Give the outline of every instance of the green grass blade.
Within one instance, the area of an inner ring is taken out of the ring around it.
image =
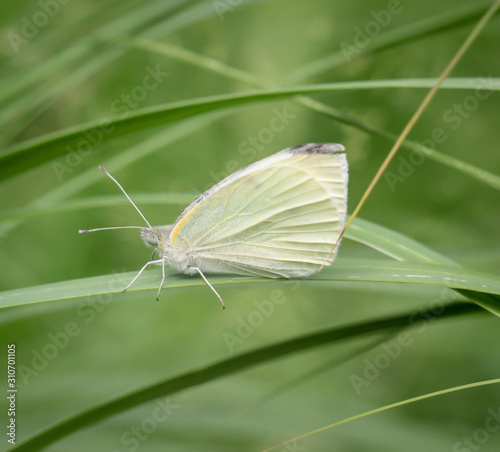
[[[246,413],[271,401],[280,395],[290,391],[295,388],[316,377],[356,358],[372,350],[376,347],[390,340],[403,330],[406,326],[401,326],[401,328],[392,329],[384,334],[379,336],[370,342],[357,347],[353,350],[351,349],[339,357],[328,360],[316,368],[308,370],[302,374],[294,378],[282,383],[277,387],[271,390],[266,392],[253,401],[247,406],[238,411],[238,415]]]
[[[379,333],[407,327],[411,314],[406,314],[373,321],[363,322],[321,331],[288,340],[258,349],[196,369],[147,387],[132,392],[69,418],[44,430],[27,440],[10,448],[11,451],[21,452],[36,450],[47,446],[75,432],[83,429],[98,422],[161,396],[164,397],[192,387],[200,385],[274,360],[327,345],[375,333]],[[440,320],[468,314],[480,312],[474,305],[464,304],[455,304],[446,307],[443,313],[435,319]]]
[[[105,167],[114,172],[169,146],[170,145],[218,119],[221,113],[213,113],[200,118],[193,118],[156,133],[149,138],[135,145],[123,150],[119,155],[111,157],[101,162]],[[58,187],[43,195],[31,203],[24,210],[25,213],[30,210],[36,211],[58,206],[62,201],[78,193],[102,179],[103,175],[97,168],[92,168],[63,183]],[[0,221],[0,236],[5,235],[14,228],[18,226],[23,220],[23,218],[10,220]]]
[[[130,202],[122,195],[112,195],[108,196],[103,196],[84,198],[59,203],[52,205],[47,205],[35,207],[24,207],[0,212],[0,225],[4,222],[18,221],[39,216],[63,212],[66,213],[88,209],[111,207],[130,206]],[[154,194],[130,193],[131,198],[138,204],[143,205],[187,205],[200,194],[195,193],[191,194],[177,193],[158,193]],[[109,166],[104,164],[105,167]]]
[[[263,92],[261,91],[215,96],[152,107],[135,111],[125,118],[117,116],[110,119],[103,132],[100,120],[90,122],[40,137],[7,149],[0,154],[0,180],[5,180],[34,167],[50,161],[65,154],[65,146],[74,146],[88,133],[101,133],[104,143],[111,138],[137,131],[144,130],[201,114],[223,109],[228,109],[259,102],[288,98],[297,95],[342,90],[354,90],[396,88],[413,88],[417,89],[433,87],[435,79],[408,79],[406,80],[388,80],[349,82],[276,89]],[[443,84],[443,88],[454,89],[478,89],[476,80],[469,78],[449,79]],[[500,90],[500,79],[491,79],[490,89]]]
[[[304,284],[323,282],[335,283],[340,281],[355,282],[377,282],[403,284],[430,285],[459,289],[482,293],[500,295],[500,277],[459,267],[426,264],[411,262],[397,262],[385,260],[352,259],[340,258],[333,266],[307,278],[297,280]],[[128,272],[61,282],[0,292],[0,308],[4,308],[46,302],[107,294],[119,294],[138,272]],[[238,276],[214,275],[209,278],[213,286],[241,284],[277,284],[280,280]],[[167,269],[163,292],[170,288],[175,288],[206,285],[201,278],[191,277]],[[157,289],[162,276],[159,268],[144,272],[129,290],[131,292]]]
[[[17,54],[8,60],[8,69],[0,73],[3,89],[0,93],[0,101],[5,102],[11,99],[27,94],[28,90],[48,77],[53,76],[56,71],[78,61],[86,55],[81,52],[93,42],[86,37],[94,32],[98,24],[109,24],[110,16],[123,13],[120,8],[123,3],[117,0],[113,0],[89,10],[80,15],[77,22],[69,22],[61,25],[56,28],[49,28],[46,33],[39,36],[27,46],[21,48]],[[25,71],[25,66],[40,56],[46,57],[39,60],[36,65],[31,65],[31,71]],[[75,37],[74,32],[86,38]]]
[[[345,237],[366,245],[388,256],[400,261],[407,261],[434,264],[439,264],[447,266],[459,266],[454,261],[440,254],[433,251],[427,247],[412,239],[391,229],[357,217],[346,232]]]
[[[475,180],[500,191],[500,176],[494,174],[434,149],[429,148],[417,142],[407,139],[402,143],[401,147],[409,151],[413,151],[441,164],[458,171]],[[323,115],[346,125],[365,132],[371,135],[377,136],[385,139],[392,143],[396,141],[397,135],[369,124],[356,118],[310,98],[299,96],[295,101]]]
[[[142,39],[129,40],[128,44],[135,48],[144,50],[148,52],[158,54],[166,57],[171,58],[188,63],[192,65],[223,76],[232,80],[236,80],[249,85],[249,86],[268,89],[273,87],[263,82],[257,77],[249,73],[227,65],[215,59],[195,53],[185,48],[162,42],[151,41]]]
[[[459,289],[455,291],[464,296],[475,303],[496,316],[500,317],[500,296],[476,291],[472,291],[463,289]]]
[[[0,144],[6,144],[19,133],[55,99],[65,92],[125,55],[127,50],[119,41],[135,35],[141,38],[157,38],[194,24],[216,13],[212,1],[198,4],[184,0],[172,0],[168,2],[160,0],[153,3],[147,2],[127,13],[107,22],[100,28],[88,31],[87,35],[56,54],[39,63],[33,71],[22,71],[19,75],[8,80],[8,86],[4,86],[3,92],[10,98],[17,94],[13,104],[5,106],[0,114],[0,125],[4,130]],[[240,7],[263,0],[247,0],[241,2]],[[68,68],[68,64],[82,62],[77,68]]]
[[[270,448],[264,450],[263,452],[268,452],[282,446],[292,442],[343,424],[371,415],[427,399],[465,390],[493,384],[500,384],[500,379],[492,379],[453,387],[404,400],[369,411],[343,420],[315,430],[280,443]]]
[[[268,89],[272,87],[261,81],[253,75],[226,65],[212,58],[197,54],[186,49],[164,43],[144,40],[132,40],[131,45],[144,50],[180,60],[204,69],[247,84],[256,87]],[[468,176],[495,189],[500,191],[500,176],[496,175],[434,149],[429,148],[420,143],[407,139],[402,144],[402,148],[419,153],[439,163],[459,171]],[[370,125],[365,122],[337,110],[314,99],[304,96],[297,96],[294,100],[298,104],[310,109],[346,125],[376,136],[386,139],[393,144],[397,139],[397,135]]]
[[[156,38],[163,37],[179,30],[196,24],[203,20],[216,15],[216,10],[212,0],[207,0],[200,2],[195,0],[191,6],[185,9],[183,9],[167,20],[159,23],[152,27],[146,32],[140,35],[141,37],[150,38]],[[240,0],[237,5],[239,9],[253,4],[268,1],[266,0]]]
[[[119,58],[125,54],[125,49],[117,43],[108,48],[109,44],[123,35],[131,34],[147,25],[153,20],[184,4],[187,0],[176,0],[172,2],[157,1],[153,3],[146,3],[142,6],[105,24],[87,36],[83,37],[74,44],[44,61],[33,71],[25,71],[15,80],[10,88],[2,90],[10,97],[17,93],[15,100],[3,108],[0,114],[0,127],[9,133],[3,135],[3,142],[8,141],[19,132],[54,100],[66,90],[89,77]],[[84,62],[67,73],[67,65],[78,62]]]
[[[364,244],[392,258],[400,261],[419,262],[425,264],[439,264],[445,266],[458,267],[457,263],[450,259],[399,233],[368,221],[357,218],[346,233],[346,237]],[[128,201],[122,196],[114,196],[85,199],[34,208],[17,209],[13,212],[6,214],[0,227],[5,232],[14,223],[38,214],[108,206],[127,205]],[[185,204],[193,199],[193,194],[138,194],[133,196],[135,200],[143,205],[150,204],[181,203]],[[482,294],[478,291],[457,289],[457,291],[468,298],[496,315],[500,315],[499,305],[500,300],[488,294]],[[180,287],[200,283],[188,278],[180,282],[174,279],[183,277],[172,272],[164,287]],[[121,283],[123,288],[134,275],[130,273]],[[30,289],[26,289],[31,300],[35,301],[36,297],[30,293]],[[143,143],[142,148],[143,152],[150,148]],[[121,165],[129,163],[121,156]],[[139,154],[131,151],[130,156],[135,157]],[[100,176],[96,171],[90,176],[95,177]],[[78,291],[76,297],[86,295]],[[60,295],[55,299],[64,299],[65,295]],[[88,182],[88,177],[83,175],[83,181]],[[68,187],[64,187],[64,193],[68,193]],[[104,287],[100,293],[107,293]],[[95,286],[95,281],[88,284]],[[169,140],[176,138],[170,135]]]
[[[306,80],[350,62],[354,58],[370,54],[414,40],[453,28],[458,26],[476,22],[485,12],[491,5],[491,1],[487,0],[464,6],[459,6],[436,16],[433,16],[412,24],[408,24],[375,37],[370,43],[370,45],[364,48],[357,48],[357,54],[350,59],[346,59],[345,55],[340,51],[335,52],[330,55],[320,58],[304,66],[281,77],[280,81],[284,84],[294,84]]]

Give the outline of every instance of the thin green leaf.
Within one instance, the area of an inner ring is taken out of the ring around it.
[[[170,104],[156,106],[135,111],[126,117],[115,116],[108,120],[102,133],[103,126],[101,120],[93,121],[40,137],[7,149],[0,156],[0,180],[5,180],[65,154],[65,147],[75,145],[87,133],[98,131],[103,135],[103,143],[111,138],[165,124],[209,112],[218,110],[238,107],[249,104],[292,97],[296,95],[342,90],[354,90],[396,88],[430,88],[435,83],[435,79],[407,79],[405,80],[388,80],[349,82],[276,89],[267,91],[258,91],[236,94],[213,96]],[[478,87],[475,79],[465,78],[463,79],[448,79],[441,87],[449,89],[483,89],[500,90],[500,79],[492,79],[489,87]]]
[[[64,92],[97,72],[125,54],[124,47],[115,43],[110,48],[108,44],[123,35],[131,34],[147,26],[151,27],[150,22],[163,16],[187,1],[179,0],[168,2],[160,0],[153,3],[145,3],[140,7],[109,22],[56,54],[37,65],[33,71],[25,71],[8,86],[4,87],[3,93],[10,98],[17,94],[13,102],[5,106],[0,114],[0,127],[9,133],[3,135],[3,142],[7,142],[19,132],[54,100]],[[77,62],[81,63],[74,70],[66,71],[67,66]],[[141,36],[151,36],[146,32]]]
[[[340,258],[333,266],[307,278],[298,280],[305,284],[315,282],[336,282],[340,281],[357,282],[378,282],[404,284],[431,285],[471,291],[482,293],[500,295],[500,277],[463,268],[407,262],[397,262],[385,260],[352,259]],[[107,294],[121,293],[123,289],[138,272],[129,272],[48,284],[0,292],[0,308],[4,308],[52,301],[63,300]],[[252,277],[215,275],[210,277],[211,284],[215,286],[221,285],[277,283],[279,280]],[[205,285],[202,279],[180,274],[167,268],[163,289]],[[161,269],[155,269],[144,272],[129,290],[131,292],[149,290],[157,290],[161,277]]]
[[[160,42],[141,40],[132,40],[131,44],[138,48],[177,59],[230,78],[256,87],[269,89],[273,87],[261,81],[253,75],[226,65],[212,58],[197,54],[186,49]],[[407,139],[402,144],[403,148],[421,153],[432,160],[456,170],[470,177],[495,189],[500,191],[500,176],[496,175],[434,149],[429,148],[420,143]],[[388,140],[393,144],[397,139],[397,135],[371,125],[343,112],[337,110],[314,99],[304,96],[298,96],[294,99],[296,103],[348,126]]]
[[[373,321],[363,322],[321,331],[288,340],[258,349],[196,369],[119,397],[62,421],[43,430],[29,439],[9,449],[16,452],[37,450],[47,446],[73,433],[103,420],[161,396],[162,397],[230,375],[276,359],[307,351],[318,347],[372,334],[384,332],[408,326],[411,313]],[[439,320],[474,313],[480,312],[478,308],[473,305],[461,303],[447,306],[442,314],[438,317],[432,316]]]
[[[130,14],[122,14],[115,19],[107,22],[100,28],[88,32],[88,35],[38,64],[33,71],[24,71],[18,76],[10,80],[10,86],[4,86],[4,91],[10,98],[17,94],[14,104],[4,107],[0,116],[0,124],[7,133],[2,136],[1,144],[7,143],[20,132],[49,105],[63,93],[125,55],[127,49],[118,42],[128,36],[151,39],[160,37],[194,24],[215,14],[216,12],[212,2],[197,3],[179,8],[190,1],[186,0],[159,0],[155,2],[145,2],[132,10]],[[242,0],[238,6],[242,7],[263,0]],[[68,64],[80,63],[77,67],[68,69]]]
[[[455,267],[459,265],[452,260],[431,250],[423,245],[401,234],[371,222],[357,218],[346,233],[346,237],[364,244],[388,256],[400,261],[405,261],[438,264]],[[89,207],[106,206],[122,204],[127,206],[128,202],[123,196],[108,197],[74,201],[64,204],[54,205],[46,207],[21,209],[16,210],[4,219],[4,229],[14,223],[37,213],[45,213]],[[470,290],[464,291],[457,289],[458,292],[493,313],[500,316],[500,300],[496,297],[489,294],[482,294]],[[189,202],[193,195],[187,194],[166,194],[162,195],[156,194],[148,194],[146,195],[133,195],[134,199],[143,205],[154,203],[164,204],[168,202]],[[122,156],[121,165],[127,163]],[[138,153],[131,153],[132,158],[136,157]],[[142,145],[143,151],[150,148]],[[170,134],[169,139],[174,139]],[[69,192],[66,187],[65,193]],[[123,286],[127,285],[125,280]]]
[[[77,61],[82,54],[80,52],[84,47],[80,38],[74,38],[75,31],[79,34],[87,36],[95,30],[96,26],[103,21],[109,24],[110,16],[124,13],[120,8],[124,2],[114,0],[100,5],[81,13],[76,21],[69,21],[54,28],[47,28],[47,34],[38,35],[36,40],[31,41],[28,46],[17,49],[19,52],[14,56],[6,61],[7,65],[0,74],[3,89],[0,93],[0,101],[5,103],[9,100],[26,94],[32,86],[53,74],[52,68],[60,70],[67,65]],[[26,65],[32,63],[34,58],[42,56],[46,56],[32,66],[30,71],[25,70]]]
[[[351,348],[345,353],[340,356],[328,360],[317,367],[309,370],[294,378],[280,384],[277,388],[265,392],[256,399],[251,401],[249,405],[237,411],[237,415],[241,415],[248,412],[269,402],[279,396],[320,375],[354,359],[370,351],[376,347],[390,340],[403,330],[405,326],[400,328],[391,330],[369,342],[370,343],[360,345],[353,350]]]
[[[0,223],[23,220],[37,216],[65,212],[80,211],[83,209],[88,209],[108,207],[130,206],[130,202],[122,195],[110,195],[85,198],[63,202],[53,205],[48,205],[36,207],[33,206],[20,208],[0,212]],[[147,194],[137,193],[129,194],[134,201],[141,205],[145,205],[149,204],[156,205],[187,205],[200,194],[168,193]]]
[[[437,15],[422,20],[412,24],[406,24],[401,27],[382,33],[371,40],[370,45],[363,48],[360,46],[356,47],[356,55],[351,53],[348,60],[342,51],[338,51],[302,66],[280,78],[282,84],[294,84],[306,80],[350,62],[352,59],[367,55],[417,39],[432,35],[458,26],[476,22],[491,5],[491,0],[486,0],[454,8]]]
[[[334,427],[343,424],[371,415],[427,399],[444,395],[468,389],[470,389],[493,384],[500,384],[500,379],[491,379],[453,387],[408,399],[388,405],[354,416],[307,433],[285,441],[263,451],[264,452],[268,452],[282,446],[292,442],[326,430]]]
[[[402,148],[421,154],[430,159],[460,172],[477,181],[487,185],[497,190],[500,190],[500,176],[494,174],[451,156],[434,149],[429,148],[418,142],[407,139],[401,145]],[[396,141],[398,135],[371,125],[352,116],[344,113],[310,98],[299,96],[295,101],[323,115],[346,125],[365,132],[369,134],[383,138],[392,143]]]
[[[439,264],[447,266],[459,266],[454,261],[440,254],[433,251],[427,247],[412,239],[391,229],[357,217],[346,232],[345,237],[366,245],[388,256],[400,261],[405,261],[426,263],[433,264]]]
[[[193,118],[160,131],[154,134],[149,138],[135,145],[125,149],[119,155],[106,159],[100,163],[113,172],[144,158],[170,145],[216,120],[220,117],[220,113],[215,112],[203,117]],[[50,208],[59,205],[61,201],[70,197],[80,192],[86,188],[102,179],[103,175],[97,168],[92,168],[64,182],[58,187],[41,196],[26,207],[27,210],[33,209],[33,210]],[[4,235],[17,226],[24,220],[18,219],[0,221],[0,235]]]

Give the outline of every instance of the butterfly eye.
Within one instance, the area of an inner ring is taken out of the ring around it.
[[[153,229],[147,228],[142,228],[140,234],[141,238],[147,246],[157,248],[159,243],[159,238],[157,233]]]

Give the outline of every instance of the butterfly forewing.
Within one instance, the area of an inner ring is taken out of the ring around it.
[[[175,253],[185,253],[191,256],[196,266],[203,271],[215,273],[234,273],[272,277],[296,277],[305,276],[315,272],[325,263],[329,265],[335,257],[335,252],[325,262],[345,223],[347,194],[347,162],[341,146],[334,144],[308,144],[287,149],[249,166],[227,178],[194,201],[179,217],[170,236]]]

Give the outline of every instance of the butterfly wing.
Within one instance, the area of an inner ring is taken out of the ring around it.
[[[192,202],[178,218],[170,235],[170,239],[174,255],[189,256],[190,265],[199,267],[205,273],[232,273],[270,277],[295,277],[306,276],[319,270],[322,265],[330,265],[335,258],[336,250],[327,258],[337,240],[345,222],[346,212],[348,169],[343,146],[336,144],[318,144],[312,143],[286,149],[238,171],[210,189]]]

